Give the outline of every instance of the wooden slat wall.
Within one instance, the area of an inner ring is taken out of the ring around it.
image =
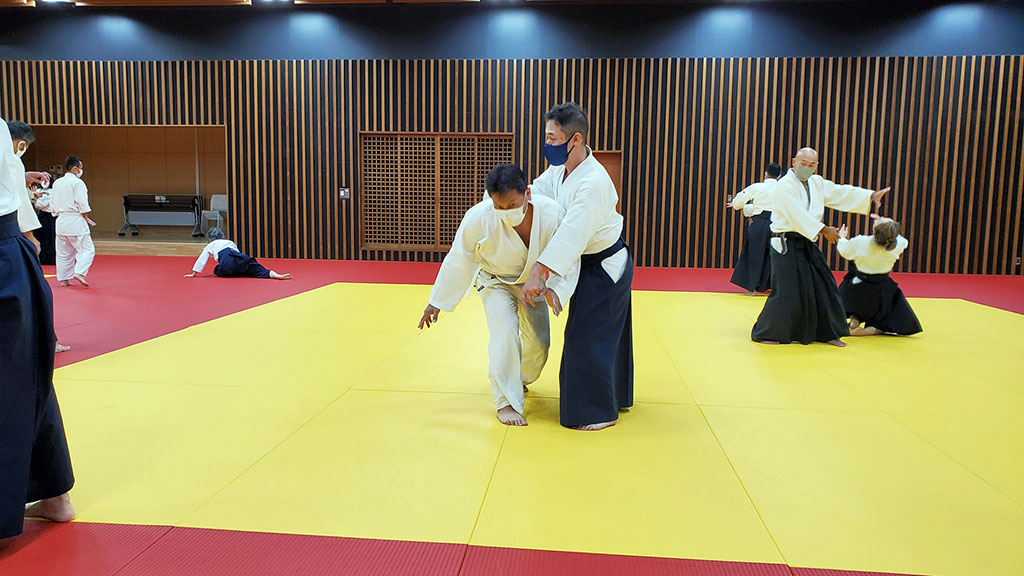
[[[1021,274],[1016,261],[1024,251],[1024,126],[1022,122],[1024,56],[972,56],[964,57],[890,58],[269,61],[125,62],[0,62],[0,115],[39,124],[206,124],[227,125],[229,192],[235,217],[230,220],[234,237],[257,256],[435,261],[438,253],[359,250],[357,200],[339,200],[338,188],[345,185],[358,195],[358,135],[360,131],[513,132],[517,160],[530,175],[540,173],[543,113],[555,103],[574,99],[591,112],[593,148],[623,151],[623,207],[627,235],[642,266],[729,267],[741,245],[741,219],[723,206],[725,198],[756,179],[768,161],[786,162],[801,145],[815,146],[821,154],[821,173],[837,182],[894,188],[886,211],[902,221],[912,247],[896,269],[917,272]],[[855,232],[865,230],[866,217],[849,217]],[[844,266],[829,249],[832,266]],[[839,223],[840,215],[827,214],[830,223]]]

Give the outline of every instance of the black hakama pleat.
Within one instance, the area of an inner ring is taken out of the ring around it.
[[[218,263],[214,270],[215,276],[226,277],[270,278],[270,273],[267,269],[260,265],[256,259],[230,248],[226,248],[219,252],[217,257]]]
[[[627,246],[620,239],[615,245],[597,254],[582,256],[579,282],[569,305],[559,379],[560,387],[560,421],[563,426],[575,427],[617,420],[619,409],[631,407],[633,403],[633,353],[631,307],[631,289],[633,274],[633,261],[630,253],[625,270],[617,282],[613,281],[601,265],[602,261]]]
[[[42,265],[56,265],[56,240],[55,225],[56,219],[48,212],[38,211],[37,215],[42,227],[34,232],[34,236],[41,246],[39,256],[40,261]]]
[[[755,341],[773,341],[786,344],[796,342],[807,344],[814,342],[827,342],[850,335],[844,308],[840,300],[835,280],[823,255],[815,243],[796,233],[787,233],[783,236],[785,251],[784,255],[771,249],[772,274],[771,292],[760,315],[752,329],[751,338]]]
[[[888,274],[866,274],[858,271],[851,262],[851,268],[840,285],[839,290],[847,316],[854,317],[861,323],[887,333],[902,335],[910,335],[922,332],[922,326],[898,285]]]
[[[770,244],[771,233],[770,228],[771,212],[762,212],[751,219],[744,236],[742,248],[730,281],[734,284],[743,288],[749,292],[766,292],[770,288],[771,274]]]
[[[74,484],[71,462],[60,412],[52,382],[56,339],[53,326],[52,294],[38,262],[34,246],[19,230],[16,213],[0,217],[0,539],[15,536],[22,532],[26,503],[58,496],[68,492]]]

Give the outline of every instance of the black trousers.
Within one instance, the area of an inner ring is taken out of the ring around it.
[[[912,335],[922,331],[921,324],[899,286],[888,274],[868,274],[860,272],[852,262],[850,269],[838,289],[847,315],[857,318],[861,323],[874,327],[883,332],[901,335]]]
[[[559,377],[560,391],[560,421],[563,426],[574,427],[617,420],[619,410],[633,405],[633,352],[631,306],[631,287],[633,275],[633,261],[630,253],[624,273],[617,282],[613,281],[601,266],[602,261],[626,246],[621,239],[614,245],[601,253],[582,256],[579,282],[569,305]]]
[[[770,242],[771,234],[770,228],[771,212],[763,212],[751,218],[744,237],[742,248],[730,281],[748,291],[765,292],[770,288],[771,276]]]
[[[796,233],[786,233],[782,238],[785,242],[785,254],[781,254],[774,249],[770,250],[772,266],[771,292],[760,315],[752,329],[751,338],[755,341],[774,341],[786,344],[796,342],[807,344],[814,342],[827,342],[850,335],[844,308],[839,296],[834,278],[823,255],[815,243]]]
[[[38,211],[37,215],[42,228],[36,230],[34,234],[41,247],[39,255],[39,259],[43,265],[56,265],[56,246],[55,219],[52,214],[42,211]]]
[[[226,248],[219,252],[217,257],[218,263],[214,270],[215,275],[221,277],[238,277],[261,278],[270,278],[270,272],[265,268],[259,264],[257,260],[245,254],[230,248]]]
[[[59,407],[52,383],[56,337],[54,332],[52,294],[38,262],[34,246],[19,230],[16,213],[0,217],[0,353],[0,539],[15,536],[22,532],[25,503],[58,496],[69,491],[75,482]]]

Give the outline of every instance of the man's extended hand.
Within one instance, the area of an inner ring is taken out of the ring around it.
[[[837,228],[830,226],[825,226],[821,231],[821,233],[829,243],[834,244],[838,241],[839,237],[839,232]]]
[[[876,212],[878,212],[881,205],[881,198],[891,190],[891,186],[871,193],[871,199]]]
[[[423,329],[424,327],[429,328],[432,324],[437,322],[439,317],[440,309],[428,304],[418,325],[419,329]]]
[[[30,187],[35,186],[46,188],[48,187],[50,180],[50,175],[45,172],[26,172],[26,186]]]

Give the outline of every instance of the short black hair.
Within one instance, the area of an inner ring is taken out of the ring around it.
[[[574,133],[580,133],[584,141],[587,140],[589,129],[589,123],[586,115],[580,106],[572,102],[568,102],[554,106],[546,115],[545,121],[553,121],[560,126],[565,133],[571,138]]]
[[[782,173],[782,168],[780,164],[776,163],[769,163],[766,168],[765,172],[772,178],[776,178]]]
[[[510,191],[514,191],[520,194],[525,194],[527,186],[526,177],[522,170],[517,166],[513,164],[501,164],[496,166],[491,170],[486,179],[486,189],[489,195],[494,196],[503,196]]]
[[[12,140],[22,140],[27,142],[30,144],[35,142],[36,137],[33,129],[26,123],[18,121],[13,121],[6,123],[11,134]]]
[[[64,168],[66,172],[70,171],[72,168],[80,166],[83,162],[81,158],[74,155],[69,155],[66,159]]]

